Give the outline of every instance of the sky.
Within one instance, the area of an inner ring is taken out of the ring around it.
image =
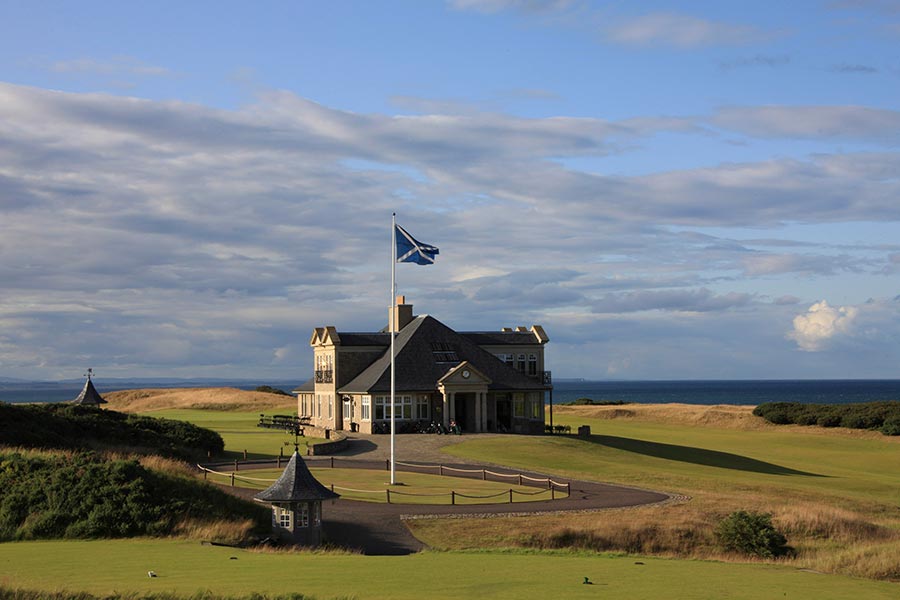
[[[900,378],[900,0],[697,1],[477,0],[102,2],[0,2],[0,378],[77,379],[90,366],[102,377],[214,377],[305,381],[313,369],[309,339],[314,327],[333,324],[340,331],[373,331],[385,325],[391,298],[391,215],[418,240],[441,248],[435,265],[397,264],[397,287],[418,314],[430,314],[460,332],[542,324],[549,337],[546,366],[556,378],[619,379]]]

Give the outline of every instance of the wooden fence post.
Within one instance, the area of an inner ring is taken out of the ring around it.
[[[231,475],[231,487],[234,487],[235,485],[235,476],[233,472]]]
[[[386,490],[386,495],[387,503],[389,504],[391,503],[391,499],[390,496],[391,490],[389,489]]]
[[[455,491],[451,490],[451,504],[454,505],[455,505]]]
[[[509,492],[509,503],[513,503],[513,491],[510,487]]]
[[[482,480],[485,481],[486,479],[486,469],[482,469]]]
[[[237,471],[239,470],[238,461],[236,458],[234,461],[234,470]]]

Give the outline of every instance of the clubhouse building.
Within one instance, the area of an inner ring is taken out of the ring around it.
[[[390,324],[380,331],[364,333],[338,332],[334,326],[316,327],[309,341],[314,351],[314,377],[294,391],[298,397],[298,415],[309,419],[311,425],[324,428],[369,433],[386,431],[390,420],[391,364],[391,329],[395,327],[395,406],[398,432],[414,430],[414,425],[437,423],[448,428],[453,421],[465,432],[501,432],[535,434],[544,432],[545,395],[552,389],[551,371],[545,370],[544,347],[549,340],[541,326],[506,328],[493,332],[456,332],[429,315],[413,315],[413,307],[400,295],[390,317]]]

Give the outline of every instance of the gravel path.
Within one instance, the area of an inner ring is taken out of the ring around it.
[[[403,523],[404,519],[449,516],[484,517],[502,515],[522,515],[545,512],[596,510],[627,507],[658,503],[673,499],[669,494],[615,485],[553,477],[554,481],[571,484],[571,495],[567,498],[510,504],[493,504],[469,506],[449,506],[375,503],[341,499],[323,504],[323,527],[329,542],[370,555],[396,555],[414,553],[426,547],[414,537]],[[471,435],[456,436],[448,435],[407,434],[395,436],[395,451],[398,461],[413,465],[437,465],[467,469],[484,468],[497,473],[514,473],[509,469],[493,465],[477,464],[443,454],[441,448],[471,439]],[[387,435],[352,434],[348,449],[333,457],[335,467],[348,468],[386,469],[386,461],[390,455],[390,441]],[[330,466],[332,457],[308,457],[308,466]],[[397,470],[434,473],[435,468],[398,465]],[[274,463],[241,465],[241,469],[274,467]],[[226,487],[238,495],[252,497],[254,491]],[[525,472],[529,477],[546,478],[547,474]],[[482,438],[500,434],[475,434]],[[481,478],[480,474],[457,475]]]

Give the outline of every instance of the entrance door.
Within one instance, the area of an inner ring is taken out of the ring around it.
[[[465,431],[470,433],[476,431],[475,414],[475,400],[476,394],[473,392],[458,393],[455,394],[455,419],[458,425]]]
[[[511,401],[508,399],[504,399],[496,401],[497,425],[497,431],[502,433],[511,431],[512,427],[512,412]]]

